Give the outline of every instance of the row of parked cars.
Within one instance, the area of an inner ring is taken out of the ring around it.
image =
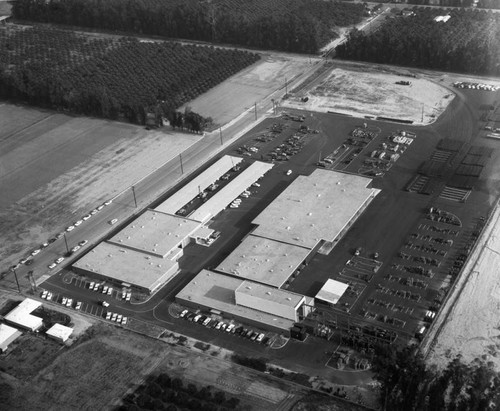
[[[80,310],[82,305],[82,301],[76,301],[76,303],[73,307],[73,303],[74,301],[72,298],[62,297],[60,301],[59,300],[56,302],[60,302],[63,306],[69,307],[68,308],[74,308],[76,310]],[[53,293],[48,291],[49,290],[43,290],[41,294],[41,298],[50,301],[52,301],[54,296]]]
[[[237,325],[233,323],[226,323],[202,314],[197,314],[185,309],[180,313],[180,317],[192,322],[200,324],[208,328],[211,328],[244,337],[263,344],[269,345],[270,339],[263,333]]]
[[[100,211],[106,206],[111,204],[113,200],[109,200],[104,203],[100,205],[84,216],[79,220],[78,220],[71,225],[67,227],[65,231],[68,232],[73,231],[76,227],[80,225],[85,221],[89,219]]]
[[[106,320],[112,321],[122,325],[126,325],[128,321],[128,317],[124,316],[121,314],[115,313],[108,311],[106,314]]]

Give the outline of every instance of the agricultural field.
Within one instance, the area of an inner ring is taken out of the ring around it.
[[[168,117],[171,112],[259,59],[258,55],[250,52],[166,42],[142,42],[128,38],[101,38],[43,27],[22,27],[9,25],[0,29],[0,97],[28,101],[30,104],[67,110],[77,113],[113,119],[126,119],[133,123],[144,124],[149,117],[157,124],[161,123],[161,117]],[[203,127],[191,128],[199,132]]]
[[[42,243],[78,215],[83,215],[105,200],[116,195],[173,158],[200,139],[200,135],[148,130],[133,125],[88,118],[77,118],[49,111],[43,111],[2,103],[0,111],[0,186],[4,194],[0,201],[0,230],[1,234],[0,259],[7,265],[9,260],[21,256],[28,248]]]
[[[342,66],[338,67],[332,66],[332,69],[316,80],[305,89],[290,93],[289,98],[283,101],[282,106],[286,108],[301,109],[311,111],[340,113],[354,116],[371,118],[382,117],[400,120],[412,124],[425,125],[434,122],[445,110],[448,105],[453,99],[454,95],[450,90],[424,78],[417,78],[385,69],[351,67],[346,70]]]
[[[415,16],[407,17],[399,16],[387,19],[380,29],[368,35],[360,31],[352,32],[347,42],[337,47],[337,56],[346,59],[407,66],[483,75],[499,76],[500,72],[499,66],[500,58],[500,14],[483,11],[459,9],[448,10],[449,21],[434,21],[440,15],[446,14],[443,9],[431,8],[419,8],[414,10]]]
[[[13,7],[13,14],[17,19],[95,28],[105,30],[133,32],[137,34],[158,35],[165,37],[206,41],[217,43],[234,44],[259,48],[294,52],[315,53],[333,37],[337,36],[334,29],[353,25],[360,22],[364,13],[364,6],[358,3],[328,2],[316,0],[218,0],[211,2],[201,2],[196,0],[178,1],[143,0],[132,4],[118,0],[109,0],[105,2],[94,0],[73,0],[60,3],[57,8],[34,0],[18,0]],[[71,12],[75,7],[80,13]]]

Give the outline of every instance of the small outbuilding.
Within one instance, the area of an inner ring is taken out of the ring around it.
[[[321,289],[317,294],[315,298],[322,301],[332,305],[336,304],[338,302],[349,286],[349,285],[332,279],[328,279]]]
[[[15,328],[5,324],[0,324],[0,352],[5,352],[10,344],[22,334],[20,331]]]
[[[47,336],[57,341],[62,343],[66,342],[73,332],[73,328],[61,325],[62,324],[56,323],[46,332]]]

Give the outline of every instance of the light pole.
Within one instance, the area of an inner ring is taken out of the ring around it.
[[[64,233],[64,239],[67,252],[69,255],[69,248],[66,236],[66,233]]]
[[[221,126],[219,130],[220,134],[221,145],[223,145],[223,143],[222,130]]]
[[[19,284],[16,270],[15,268],[11,268],[11,270],[14,274],[16,283],[17,284],[18,292],[21,293],[20,285]]]
[[[180,161],[181,173],[182,175],[183,173],[183,167],[182,158],[182,154],[179,154]]]
[[[133,186],[131,186],[134,200],[135,206],[137,209],[137,204],[135,191],[135,187]]]

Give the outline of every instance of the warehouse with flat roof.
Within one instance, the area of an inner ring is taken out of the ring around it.
[[[263,211],[252,221],[257,226],[251,234],[258,236],[306,248],[313,249],[317,247],[321,241],[338,242],[353,223],[381,190],[370,187],[371,179],[365,177],[328,170],[316,169],[311,175],[298,177]]]
[[[179,251],[188,244],[190,240],[190,236],[200,227],[200,223],[187,218],[164,213],[153,210],[148,210],[111,238],[108,242],[122,247],[152,255],[157,257],[171,259],[178,258]]]
[[[203,191],[233,167],[241,162],[243,159],[239,157],[228,156],[226,155],[220,159],[207,169],[165,200],[165,201],[156,207],[156,211],[172,214],[176,213],[199,194],[201,190]]]
[[[199,207],[199,208],[189,215],[189,218],[199,221],[205,222],[213,218],[223,210],[244,191],[271,169],[273,168],[274,164],[257,161],[255,161],[242,171],[232,180],[218,192]]]
[[[251,325],[287,334],[295,321],[308,309],[305,297],[298,294],[257,283],[206,270],[202,270],[199,274],[182,289],[176,296],[176,301],[183,305],[197,309],[217,310],[227,319],[232,318]]]
[[[177,260],[166,259],[107,242],[102,242],[76,262],[73,265],[73,270],[79,274],[106,281],[110,281],[120,285],[124,283],[135,287],[141,291],[148,293],[152,293],[169,280],[178,272],[178,264]]]
[[[43,323],[42,318],[31,314],[31,313],[43,304],[38,301],[28,298],[26,298],[15,308],[7,314],[4,318],[5,321],[21,328],[26,329],[31,331],[35,331],[42,327]]]
[[[249,235],[242,242],[225,260],[216,267],[216,271],[242,278],[276,287],[282,287],[294,272],[296,272],[312,250],[284,242],[281,242],[270,239]]]

